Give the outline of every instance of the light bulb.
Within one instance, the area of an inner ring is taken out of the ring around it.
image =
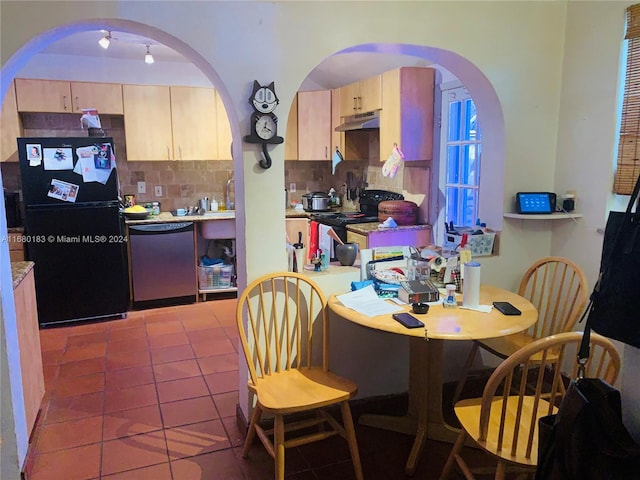
[[[154,59],[152,55],[149,50],[151,46],[147,45],[146,44],[147,50],[145,56],[145,63],[149,64],[153,64],[154,63]]]
[[[109,47],[111,38],[111,33],[109,32],[98,41],[98,43],[102,48],[106,50]]]

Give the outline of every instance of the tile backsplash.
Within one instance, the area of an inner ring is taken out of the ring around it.
[[[225,186],[233,171],[233,162],[216,160],[204,161],[126,161],[126,149],[123,117],[115,115],[100,115],[101,123],[106,135],[114,138],[121,195],[134,194],[138,203],[160,201],[162,210],[166,211],[181,207],[197,205],[198,199],[204,196],[215,197],[220,203],[224,198]],[[334,175],[330,161],[285,161],[284,189],[288,189],[292,183],[296,183],[296,192],[289,191],[289,201],[301,201],[302,194],[315,191],[327,192],[333,187],[340,195],[343,203],[356,209],[358,204],[346,202],[347,178],[351,179],[351,188],[383,189],[404,193],[406,199],[416,203],[420,206],[419,221],[423,224],[428,217],[428,201],[431,182],[430,173],[430,162],[408,162],[400,166],[395,178],[385,177],[382,173],[383,162],[376,158],[368,160],[346,160],[337,164]],[[87,131],[82,129],[78,114],[36,113],[21,113],[25,137],[87,137]],[[1,163],[0,167],[6,191],[17,191],[21,189],[20,171],[18,163]],[[146,182],[146,194],[137,193],[137,184],[140,180]],[[162,186],[162,197],[154,197],[154,186]]]

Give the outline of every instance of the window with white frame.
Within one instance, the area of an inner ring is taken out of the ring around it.
[[[479,217],[479,201],[481,154],[481,132],[475,105],[465,87],[457,87],[442,91],[441,132],[441,143],[440,189],[444,194],[444,221],[459,226],[465,226],[474,225]]]

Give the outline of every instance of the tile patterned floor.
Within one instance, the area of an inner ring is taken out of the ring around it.
[[[234,310],[236,301],[232,299],[132,312],[127,319],[41,330],[46,390],[42,410],[32,436],[28,460],[28,480],[260,480],[273,478],[273,462],[260,443],[256,442],[248,459],[241,458],[243,435],[236,422],[238,352]],[[354,478],[348,450],[341,438],[332,439],[287,451],[286,468],[288,480],[349,480]],[[412,437],[357,425],[357,433],[365,479],[405,479],[404,465],[410,450]],[[437,479],[451,445],[428,441],[414,479]],[[487,462],[477,450],[468,454]]]

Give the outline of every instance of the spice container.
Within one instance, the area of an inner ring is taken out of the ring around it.
[[[155,201],[155,202],[152,203],[152,215],[159,215],[160,213],[160,202]]]

